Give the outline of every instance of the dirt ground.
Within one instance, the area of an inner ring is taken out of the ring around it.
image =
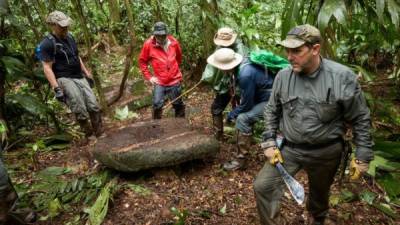
[[[265,162],[256,145],[253,146],[253,151],[244,170],[228,172],[221,169],[221,165],[234,155],[235,147],[232,143],[232,137],[227,136],[225,141],[221,143],[220,153],[214,158],[192,161],[175,167],[159,168],[130,174],[114,172],[120,184],[127,183],[140,185],[151,191],[148,195],[135,192],[130,189],[122,189],[115,193],[108,212],[103,224],[108,225],[158,225],[165,224],[212,225],[236,225],[259,224],[252,184],[254,179]],[[330,211],[330,218],[338,225],[356,224],[371,225],[400,224],[400,221],[394,221],[373,207],[364,202],[356,200],[350,203],[341,203],[334,205]],[[97,166],[97,170],[106,169],[95,162],[90,153],[90,147],[82,147],[74,146],[70,149],[47,154],[39,157],[39,164],[44,168],[50,166],[65,166],[76,168],[83,172]],[[201,131],[211,135],[211,116],[209,110],[213,98],[211,90],[201,87],[184,100],[187,106],[187,116],[192,126]],[[298,206],[286,190],[284,197],[281,212],[289,225],[306,224],[306,216],[305,205]],[[147,120],[151,118],[151,108],[140,109],[138,113],[140,117],[131,121],[117,122],[107,119],[106,126],[109,132],[117,127],[142,120]],[[355,192],[359,192],[368,185],[364,182],[356,183],[345,182],[344,187]],[[51,221],[42,221],[35,224],[63,224],[74,215],[62,215]],[[305,172],[301,172],[295,176],[305,187],[307,196],[307,178]],[[340,193],[337,182],[332,187],[332,194],[336,195]],[[163,113],[167,116],[173,116],[171,110]],[[175,213],[171,211],[172,207],[176,208]],[[180,219],[185,223],[178,223]]]

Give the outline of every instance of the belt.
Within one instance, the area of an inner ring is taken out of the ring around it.
[[[331,140],[325,143],[315,144],[299,143],[301,144],[294,143],[287,140],[285,140],[284,145],[285,145],[292,148],[307,149],[311,150],[323,148],[328,147],[332,145],[336,144],[340,142],[343,142],[343,139],[341,138],[338,138]]]

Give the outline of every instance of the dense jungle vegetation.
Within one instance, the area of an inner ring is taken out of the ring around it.
[[[284,51],[276,45],[294,25],[308,23],[315,25],[320,29],[324,39],[323,55],[349,66],[358,74],[372,114],[375,158],[371,163],[368,177],[361,181],[362,185],[347,183],[332,194],[330,203],[342,221],[361,221],[365,224],[399,224],[400,198],[400,2],[396,0],[291,0],[280,1],[266,0],[140,0],[67,0],[22,0],[16,1],[0,0],[0,140],[5,149],[3,157],[20,196],[19,206],[32,208],[41,215],[38,224],[226,224],[252,224],[256,219],[255,201],[251,192],[251,181],[263,163],[255,161],[250,171],[228,174],[220,170],[217,163],[207,163],[199,171],[200,176],[207,177],[207,167],[217,179],[196,178],[198,166],[190,166],[189,174],[162,175],[151,176],[146,173],[131,175],[118,173],[99,166],[91,157],[88,149],[80,149],[75,143],[82,135],[66,107],[55,100],[40,64],[35,57],[35,47],[50,30],[44,21],[49,12],[60,9],[74,20],[70,31],[78,42],[81,56],[92,71],[96,85],[96,91],[106,116],[107,127],[116,127],[144,119],[149,112],[149,90],[144,84],[138,66],[138,54],[145,39],[150,36],[155,22],[164,21],[173,35],[179,40],[183,50],[184,88],[188,89],[199,81],[208,56],[214,51],[213,37],[218,27],[229,26],[235,29],[246,45],[253,49],[266,49],[284,57]],[[212,91],[203,86],[186,97],[188,104],[192,103],[208,113]],[[192,187],[191,179],[201,183],[220,182],[220,193],[213,195],[207,192],[204,198],[210,199],[210,205],[199,200],[202,188]],[[237,195],[226,193],[230,180],[245,179],[248,194]],[[202,121],[202,126],[211,126],[210,115],[193,112],[193,121]],[[287,202],[286,211],[291,211],[295,205]],[[176,194],[173,189],[186,190]],[[160,210],[156,205],[163,205]]]

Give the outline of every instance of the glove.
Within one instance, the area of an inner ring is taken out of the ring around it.
[[[269,160],[270,164],[275,166],[278,162],[283,163],[283,159],[279,149],[275,147],[270,147],[264,150],[264,154],[268,160]]]
[[[158,84],[159,81],[158,81],[157,77],[153,76],[154,77],[151,77],[149,81],[153,84],[153,85]]]
[[[363,162],[358,160],[354,158],[353,158],[350,163],[350,178],[351,180],[355,180],[359,179],[361,175],[367,172],[369,168],[369,163]]]
[[[61,102],[64,103],[66,102],[65,96],[61,88],[60,87],[56,87],[55,89],[54,87],[55,97],[56,99]]]
[[[233,117],[233,112],[231,112],[233,111],[229,112],[226,119],[226,123],[230,124],[234,122],[235,120],[234,115]]]
[[[85,77],[91,89],[92,88],[94,87],[94,80],[93,79],[89,77]]]

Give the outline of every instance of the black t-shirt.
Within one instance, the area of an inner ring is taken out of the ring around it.
[[[50,34],[54,40],[53,42],[50,37],[45,37],[40,44],[40,52],[41,60],[47,62],[53,61],[52,68],[56,78],[64,77],[71,78],[83,78],[82,73],[80,65],[79,54],[77,46],[74,39],[69,33],[65,39],[58,38],[54,35]],[[55,40],[56,50],[54,55],[54,42]]]

